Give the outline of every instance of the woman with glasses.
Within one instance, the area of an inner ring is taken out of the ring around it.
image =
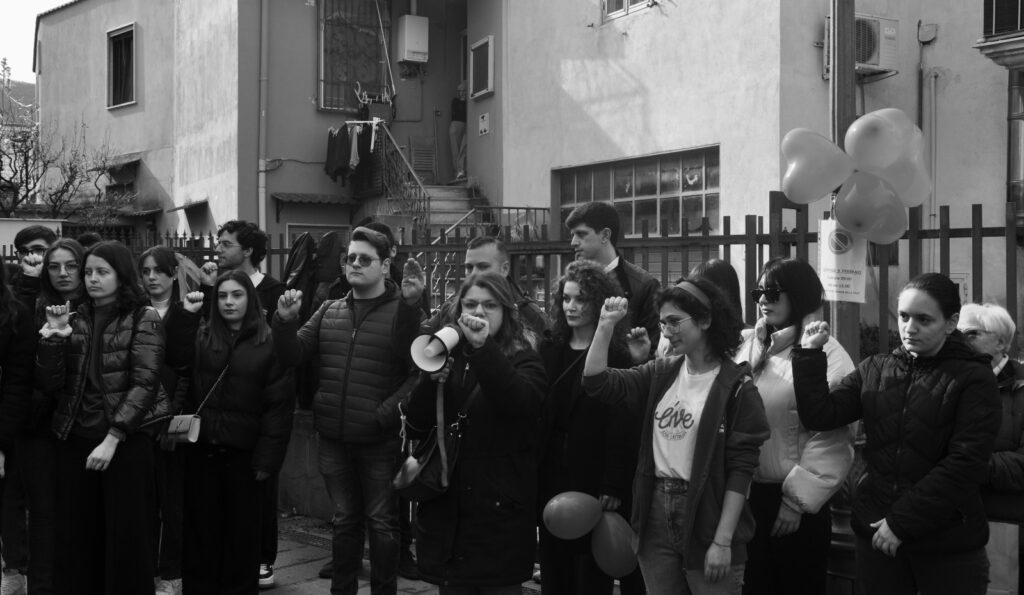
[[[537,428],[547,384],[544,366],[535,349],[536,337],[520,320],[512,287],[500,273],[487,272],[470,275],[463,283],[451,318],[441,323],[456,325],[464,337],[454,350],[453,358],[441,372],[422,378],[409,399],[407,418],[411,438],[423,438],[436,423],[437,382],[443,382],[444,424],[454,423],[464,414],[460,447],[447,492],[418,505],[416,532],[418,562],[422,580],[439,585],[440,595],[519,595],[521,583],[531,578],[535,553],[537,490]]]
[[[538,505],[541,509],[554,495],[569,491],[585,492],[600,500],[605,510],[618,512],[628,517],[630,488],[637,452],[637,430],[633,415],[624,403],[609,405],[582,396],[581,376],[585,357],[596,329],[601,308],[606,298],[624,295],[615,278],[604,273],[603,267],[594,261],[578,260],[568,264],[565,274],[553,286],[551,305],[552,328],[540,351],[550,383],[543,410],[540,457],[540,481]],[[554,537],[541,523],[539,558],[542,571],[542,592],[553,595],[583,593],[598,595],[612,592],[613,580],[598,567],[592,555],[589,536],[570,541]],[[629,368],[630,358],[625,339],[627,329],[623,325],[614,336],[610,357],[612,368]]]
[[[986,549],[990,563],[989,592],[1019,592],[1018,566],[1021,554],[1019,525],[1024,521],[1024,455],[1024,365],[1010,358],[1009,353],[1016,331],[1016,326],[1006,309],[995,304],[966,304],[962,306],[957,327],[973,351],[991,357],[991,366],[997,382],[1002,406],[1002,421],[995,439],[994,451],[988,462],[986,477],[981,486],[981,493],[989,522],[990,536]]]
[[[740,594],[747,544],[754,532],[754,522],[745,497],[758,461],[758,448],[769,435],[762,402],[749,376],[749,368],[731,359],[740,343],[741,323],[719,289],[707,280],[693,278],[663,290],[657,299],[661,333],[668,337],[675,357],[658,358],[626,371],[608,368],[609,347],[617,325],[627,314],[627,299],[616,297],[606,299],[583,369],[583,388],[588,394],[609,404],[622,400],[643,411],[639,458],[633,484],[632,528],[636,531],[639,563],[648,589],[652,594],[703,593]]]
[[[166,396],[159,388],[159,369],[164,357],[164,338],[159,317],[146,303],[129,249],[117,242],[99,242],[86,252],[81,274],[88,296],[74,313],[65,305],[48,306],[37,357],[37,377],[42,389],[58,396],[51,429],[57,434],[55,502],[56,549],[55,554],[55,592],[144,593],[153,589],[153,561],[149,525],[154,503],[152,437],[148,429],[170,414]]]
[[[857,579],[865,594],[986,594],[989,566],[984,547],[990,535],[979,487],[988,475],[993,443],[1000,426],[999,395],[989,356],[975,353],[956,329],[960,306],[959,287],[942,274],[926,273],[911,280],[898,295],[898,324],[902,345],[891,353],[871,356],[830,390],[824,347],[830,338],[826,322],[807,323],[799,349],[793,349],[792,363],[796,398],[801,423],[812,431],[834,430],[862,419],[866,438],[864,453],[867,471],[856,488],[852,509],[852,527],[856,536]]]
[[[793,347],[797,345],[806,320],[821,308],[823,288],[816,272],[806,261],[793,258],[776,258],[766,264],[751,294],[760,315],[753,329],[743,331],[744,340],[735,357],[736,361],[749,362],[771,429],[771,436],[762,446],[749,498],[758,528],[750,544],[744,582],[744,593],[777,593],[818,595],[826,590],[827,557],[831,536],[831,522],[828,501],[841,486],[853,462],[853,433],[845,427],[825,432],[811,432],[801,425],[797,412],[790,358]],[[834,384],[855,368],[852,360],[838,342],[832,337],[824,347],[828,365],[828,380]]]

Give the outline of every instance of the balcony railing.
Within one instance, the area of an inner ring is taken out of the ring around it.
[[[983,0],[984,4],[983,13],[983,33],[986,38],[1019,32],[1024,30],[1024,0]]]
[[[406,216],[412,219],[414,228],[425,228],[429,224],[430,212],[430,196],[400,147],[385,124],[381,123],[378,128],[383,134],[378,134],[381,159],[382,179],[386,197],[385,202],[386,214]]]

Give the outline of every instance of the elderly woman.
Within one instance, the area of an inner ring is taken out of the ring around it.
[[[986,549],[990,563],[989,592],[1019,592],[1019,523],[1024,522],[1024,509],[1019,504],[1024,495],[1024,445],[1021,440],[1024,433],[1024,366],[1008,357],[1008,353],[1016,328],[1008,312],[997,304],[965,304],[961,309],[957,327],[973,351],[989,356],[999,389],[1002,408],[1002,421],[995,442],[993,453],[988,463],[986,479],[980,487],[989,522],[990,536]]]

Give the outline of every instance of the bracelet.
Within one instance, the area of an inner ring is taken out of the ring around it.
[[[726,545],[713,540],[712,542],[714,546],[715,545],[716,545],[720,547],[727,548],[731,548],[731,545]]]

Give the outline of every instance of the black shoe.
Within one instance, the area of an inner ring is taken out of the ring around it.
[[[333,560],[328,560],[321,568],[318,573],[319,578],[328,579],[332,579],[334,572]]]
[[[420,576],[415,558],[411,552],[406,551],[401,554],[398,572],[399,576],[406,579],[413,580],[418,580]]]

